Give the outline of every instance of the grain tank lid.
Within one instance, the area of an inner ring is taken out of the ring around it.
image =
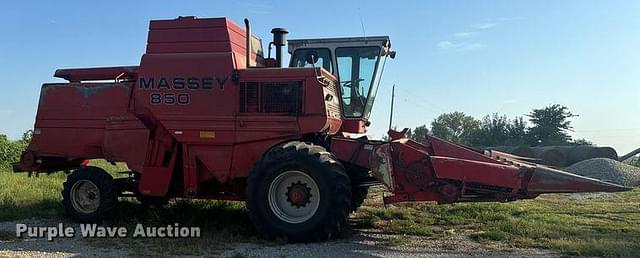
[[[241,27],[230,20],[224,17],[210,18],[201,18],[194,16],[180,16],[174,19],[151,20],[149,24],[149,30],[160,29],[169,29],[200,28],[215,27],[226,28],[230,23],[239,28]]]
[[[119,66],[117,67],[109,67],[87,68],[81,68],[59,69],[55,71],[54,77],[61,78],[73,82],[88,81],[107,80],[130,79],[134,79],[137,72],[138,66]]]

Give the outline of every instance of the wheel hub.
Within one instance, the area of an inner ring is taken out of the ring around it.
[[[308,187],[306,183],[301,183],[303,182],[299,181],[288,186],[286,195],[287,197],[287,201],[293,206],[298,208],[305,207],[310,201],[311,196],[312,196],[311,192],[311,188]]]
[[[94,212],[99,208],[100,204],[100,200],[99,195],[100,191],[98,187],[92,182],[88,180],[79,180],[72,186],[71,193],[71,203],[75,210],[81,213],[88,214]]]
[[[268,202],[273,214],[281,220],[288,223],[301,223],[306,221],[313,217],[317,210],[320,204],[320,191],[318,186],[313,178],[304,172],[296,170],[284,171],[273,179],[269,187],[268,198]]]

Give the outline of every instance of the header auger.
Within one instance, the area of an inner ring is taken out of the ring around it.
[[[180,17],[174,20],[151,20],[146,51],[139,65],[101,68],[60,69],[54,76],[65,79],[68,83],[46,83],[42,87],[32,141],[13,170],[44,172],[74,170],[64,185],[63,202],[68,215],[80,221],[91,222],[106,219],[118,196],[137,196],[142,203],[161,205],[171,198],[196,198],[246,201],[250,216],[260,232],[268,238],[282,237],[292,242],[301,242],[325,240],[338,235],[348,215],[362,204],[370,185],[383,184],[394,194],[385,198],[384,202],[433,201],[448,203],[466,201],[509,201],[536,197],[542,193],[597,191],[624,191],[628,188],[532,164],[521,158],[494,151],[486,153],[428,136],[426,145],[406,139],[403,132],[389,131],[390,141],[371,140],[364,136],[382,72],[387,59],[396,55],[387,36],[288,40],[288,50],[291,55],[289,67],[281,67],[287,32],[284,28],[273,29],[276,58],[264,57],[261,40],[251,34],[247,20],[244,29],[225,18],[204,19]],[[131,170],[130,177],[114,178],[100,168],[86,166],[86,160],[97,158],[126,163]]]

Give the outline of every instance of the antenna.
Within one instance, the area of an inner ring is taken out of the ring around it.
[[[363,18],[360,12],[360,8],[356,9],[358,10],[358,15],[360,19],[363,36],[363,39],[364,37],[366,41],[366,34],[365,27],[364,23]]]
[[[388,129],[390,130],[392,129],[393,113],[394,107],[395,89],[395,84],[393,84],[392,89],[391,105],[390,110],[389,127]]]

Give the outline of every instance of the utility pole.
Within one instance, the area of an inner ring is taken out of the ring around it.
[[[392,89],[391,106],[390,111],[389,128],[387,129],[391,130],[392,128],[393,114],[394,106],[395,84],[393,84]]]

